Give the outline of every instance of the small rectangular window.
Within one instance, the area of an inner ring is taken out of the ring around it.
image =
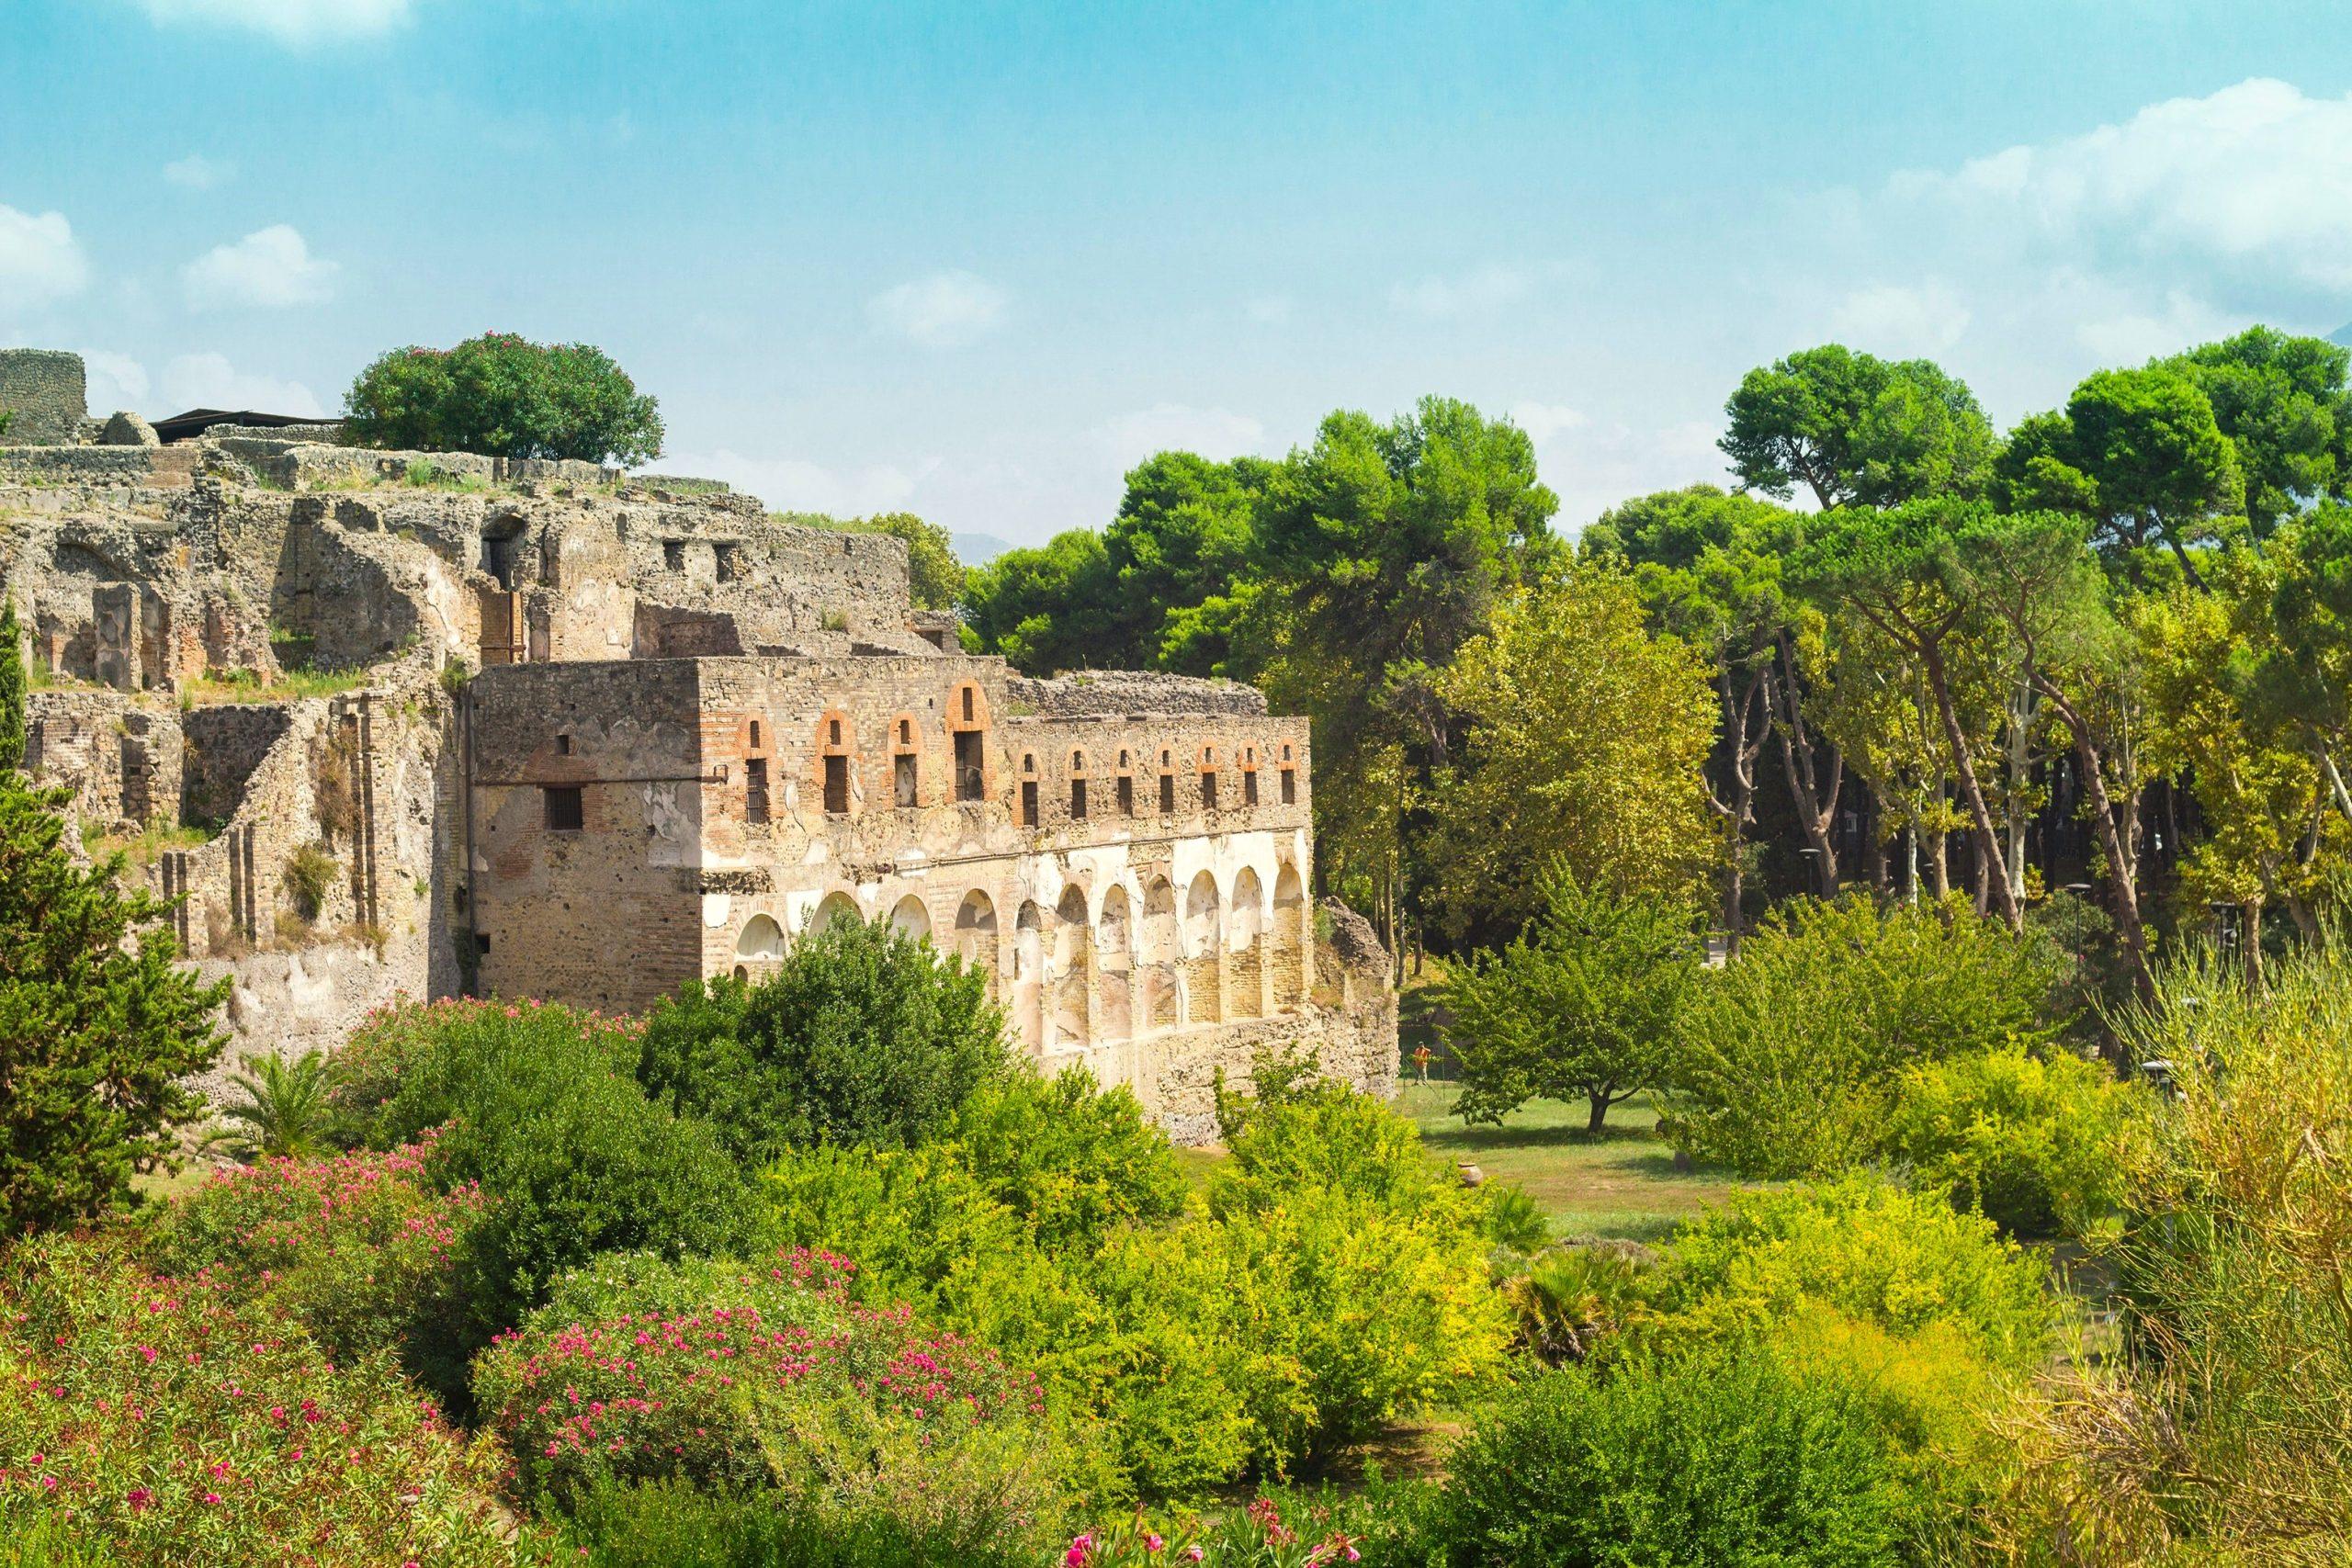
[[[1021,787],[1021,804],[1022,824],[1026,827],[1035,827],[1038,825],[1038,795],[1036,783],[1033,781],[1024,781]]]
[[[1162,773],[1159,782],[1159,811],[1161,816],[1173,816],[1176,810],[1174,776],[1170,773]]]
[[[1214,773],[1204,773],[1200,775],[1202,803],[1204,809],[1215,810],[1218,807],[1217,785],[1217,775]]]
[[[560,733],[556,739],[556,750],[559,755],[569,756],[573,753],[572,738],[567,733]]]
[[[846,756],[834,755],[824,758],[824,811],[830,815],[847,815],[850,809],[850,790],[849,760]]]
[[[1259,803],[1258,774],[1254,772],[1246,772],[1243,775],[1244,804],[1248,807],[1256,807]]]
[[[745,819],[752,823],[763,823],[771,820],[767,762],[765,759],[750,759],[746,763]]]
[[[1295,769],[1283,768],[1280,774],[1280,800],[1284,805],[1295,804]]]
[[[911,753],[902,753],[894,758],[894,802],[899,807],[912,807],[919,804],[917,757]]]
[[[684,570],[684,540],[665,540],[662,545],[665,569],[671,571],[677,572]]]
[[[956,798],[960,801],[978,801],[984,797],[985,775],[983,765],[983,747],[985,743],[985,732],[978,730],[962,730],[955,734]]]
[[[1070,816],[1073,820],[1084,820],[1088,814],[1087,781],[1081,778],[1071,780],[1070,801]]]
[[[1135,815],[1134,789],[1132,777],[1123,775],[1116,780],[1116,799],[1118,813],[1123,816],[1131,817]]]
[[[547,786],[543,788],[544,819],[547,829],[560,831],[581,830],[584,828],[583,793],[582,786]]]

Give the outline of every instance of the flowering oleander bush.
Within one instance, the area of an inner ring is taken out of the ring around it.
[[[879,1309],[848,1300],[835,1259],[787,1252],[772,1267],[795,1288],[761,1291],[758,1304],[716,1305],[700,1310],[624,1312],[582,1323],[541,1311],[521,1331],[503,1336],[477,1362],[476,1387],[488,1423],[514,1456],[513,1487],[522,1498],[568,1504],[601,1483],[676,1479],[716,1492],[774,1488],[802,1495],[810,1506],[988,1518],[1000,1530],[1043,1529],[1059,1522],[1058,1451],[1037,1382],[964,1339],[923,1330],[905,1305]]]
[[[246,1300],[259,1300],[299,1319],[331,1359],[341,1364],[374,1350],[390,1350],[429,1387],[447,1397],[464,1389],[464,1304],[458,1293],[458,1250],[488,1205],[472,1183],[436,1193],[422,1179],[434,1132],[417,1143],[383,1154],[351,1154],[314,1163],[278,1158],[217,1173],[199,1190],[172,1205],[150,1250],[151,1262],[166,1273],[187,1276],[203,1270]]]
[[[548,1561],[551,1552],[533,1530],[517,1537],[492,1506],[495,1450],[466,1448],[379,1354],[331,1364],[296,1322],[262,1304],[235,1304],[226,1282],[205,1272],[180,1281],[142,1269],[118,1240],[49,1237],[20,1242],[0,1265],[0,1541],[50,1527],[107,1562],[174,1568],[285,1563],[497,1564]]]
[[[1153,1519],[1139,1508],[1132,1518],[1079,1533],[1056,1559],[1060,1568],[1188,1568],[1194,1563],[1232,1568],[1327,1568],[1360,1562],[1367,1568],[1440,1562],[1422,1539],[1424,1520],[1435,1497],[1434,1489],[1422,1484],[1385,1483],[1375,1473],[1363,1492],[1348,1495],[1332,1492],[1260,1494],[1245,1506],[1230,1509],[1213,1518]]]

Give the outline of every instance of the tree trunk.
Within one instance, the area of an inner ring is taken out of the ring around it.
[[[1590,1093],[1588,1099],[1589,1108],[1588,1134],[1597,1135],[1604,1132],[1606,1113],[1613,1101],[1606,1091]]]
[[[2013,897],[1996,831],[1949,689],[1939,641],[1923,637],[1921,649],[1928,679],[1942,722],[1957,780],[1974,825],[1977,852],[1994,874],[1997,905],[2004,921],[2014,933],[2023,931],[2023,906]]]
[[[2052,683],[2041,677],[2045,697],[2071,734],[2094,830],[2107,864],[2110,910],[2136,993],[2145,999],[2154,993],[2136,888],[2136,857],[2126,835],[2133,830],[2139,808],[2136,797],[2127,802],[2132,822],[2120,824],[2108,788],[2101,750],[2084,717]]]
[[[1771,678],[1767,701],[1774,715],[1771,726],[1778,738],[1783,767],[1799,821],[1814,854],[1821,896],[1834,897],[1839,876],[1834,829],[1844,777],[1843,754],[1835,755],[1825,773],[1816,758],[1813,739],[1803,717],[1801,688],[1788,637],[1779,638],[1779,664]],[[1884,860],[1883,847],[1877,855],[1878,883],[1883,886]]]
[[[2259,995],[2263,985],[2261,949],[2261,921],[2264,904],[2258,897],[2243,905],[2242,948],[2242,967],[2245,983],[2249,992]]]

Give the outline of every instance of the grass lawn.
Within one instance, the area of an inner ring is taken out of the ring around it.
[[[1549,1100],[1532,1101],[1498,1125],[1468,1126],[1452,1114],[1455,1085],[1406,1083],[1396,1104],[1417,1123],[1430,1150],[1452,1161],[1474,1160],[1490,1180],[1507,1180],[1525,1189],[1553,1222],[1555,1236],[1597,1235],[1649,1241],[1663,1237],[1676,1223],[1705,1206],[1721,1201],[1741,1184],[1729,1172],[1704,1168],[1677,1172],[1671,1151],[1656,1132],[1654,1110],[1638,1101],[1611,1109],[1605,1133],[1596,1140],[1586,1132],[1587,1106]]]

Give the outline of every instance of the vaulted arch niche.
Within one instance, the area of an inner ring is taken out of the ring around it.
[[[928,940],[932,932],[932,924],[929,910],[920,897],[910,893],[899,900],[891,913],[891,925],[896,931],[911,941]]]
[[[999,938],[998,919],[992,900],[985,892],[975,889],[966,896],[958,908],[952,935],[952,949],[967,967],[985,967],[993,972],[999,964],[998,943]]]
[[[1132,923],[1128,895],[1123,887],[1114,886],[1104,895],[1101,916],[1097,922],[1094,952],[1097,975],[1097,1037],[1107,1042],[1132,1038],[1135,976]]]
[[[1311,915],[1306,904],[1302,879],[1295,866],[1284,864],[1277,874],[1272,905],[1269,960],[1272,970],[1272,991],[1276,1008],[1293,1007],[1304,1000],[1307,987],[1306,955]]]
[[[1255,1018],[1266,1011],[1263,988],[1265,984],[1264,944],[1266,919],[1262,886],[1253,868],[1244,867],[1236,877],[1227,925],[1227,962],[1226,990],[1229,1018]]]
[[[1178,920],[1174,891],[1167,877],[1154,876],[1147,886],[1138,942],[1139,977],[1144,1024],[1151,1030],[1173,1029],[1181,1024],[1181,995],[1179,982]]]
[[[1025,900],[1019,908],[1015,920],[1011,991],[1011,1013],[1016,1029],[1025,1042],[1035,1047],[1044,1042],[1044,975],[1045,945],[1043,916],[1036,903]]]
[[[1187,999],[1186,1021],[1193,1025],[1221,1021],[1221,905],[1214,876],[1204,869],[1194,876],[1185,897],[1182,931],[1183,969]]]
[[[1073,885],[1064,889],[1057,907],[1051,937],[1052,961],[1047,976],[1051,993],[1049,1046],[1084,1045],[1091,1040],[1090,994],[1091,937],[1087,897],[1083,889]]]

